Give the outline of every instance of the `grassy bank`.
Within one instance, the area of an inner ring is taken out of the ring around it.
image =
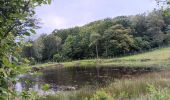
[[[164,72],[152,73],[147,74],[132,78],[126,79],[117,80],[109,85],[103,88],[99,88],[95,90],[96,89],[91,89],[87,88],[76,91],[68,92],[62,92],[55,95],[49,96],[43,99],[46,100],[114,100],[112,99],[121,100],[127,100],[131,99],[136,100],[169,100],[170,98],[170,71],[162,71]],[[104,99],[101,98],[106,98]]]
[[[83,67],[95,67],[97,66],[110,67],[152,67],[167,68],[167,70],[165,71],[151,73],[143,74],[139,76],[136,76],[128,78],[116,80],[112,82],[107,86],[103,87],[102,88],[98,87],[92,89],[87,87],[79,90],[68,92],[60,92],[55,95],[53,95],[47,96],[41,99],[48,100],[114,100],[112,99],[121,100],[127,100],[131,99],[138,100],[169,100],[170,98],[170,51],[170,47],[166,48],[164,48],[148,52],[135,55],[127,56],[118,58],[108,59],[100,59],[96,60],[96,59],[87,60],[83,60],[68,62],[64,62],[60,64],[56,63],[47,63],[42,65],[38,65],[38,66],[46,68],[61,67],[72,67],[76,66]]]
[[[37,65],[35,66],[42,67],[46,68],[45,67],[49,68],[49,66],[53,67],[57,67],[59,65],[63,67],[72,67],[76,66],[83,67],[94,67],[98,66],[109,67],[120,67],[118,66],[125,67],[155,67],[168,68],[170,65],[170,47],[166,47],[168,48],[164,48],[148,52],[134,55],[127,56],[118,58],[106,59],[98,59],[82,60],[66,62],[60,63],[60,64],[53,62],[42,64]]]

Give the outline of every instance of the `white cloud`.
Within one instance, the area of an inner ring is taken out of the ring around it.
[[[41,19],[43,24],[41,25],[42,27],[43,28],[37,31],[37,32],[41,34],[42,33],[49,33],[53,31],[55,29],[67,28],[77,26],[81,26],[88,23],[89,22],[101,19],[108,17],[112,17],[120,15],[128,15],[146,12],[152,10],[155,6],[155,1],[153,0],[53,0],[52,4],[43,6],[36,9],[37,17]]]
[[[65,28],[67,24],[67,20],[61,17],[60,17],[53,15],[46,15],[48,16],[44,16],[42,19],[43,27],[49,27],[52,28],[50,27],[61,28]]]

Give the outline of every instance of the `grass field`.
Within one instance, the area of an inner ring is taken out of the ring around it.
[[[65,67],[72,67],[76,66],[85,67],[94,67],[98,66],[107,67],[120,67],[118,66],[125,67],[156,67],[169,68],[170,64],[170,47],[166,47],[168,48],[163,48],[148,52],[134,55],[127,56],[118,58],[106,59],[96,59],[82,60],[66,62],[59,63],[61,64]],[[38,67],[48,67],[49,69],[49,66],[57,67],[58,63],[52,62],[50,62],[48,63],[35,65]]]

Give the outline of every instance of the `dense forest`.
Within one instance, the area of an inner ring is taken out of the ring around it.
[[[121,16],[113,18],[108,18],[89,23],[81,27],[77,27],[66,29],[62,29],[58,30],[56,29],[49,35],[45,34],[41,35],[38,39],[34,40],[28,40],[33,44],[29,46],[24,46],[23,49],[22,55],[32,60],[40,62],[49,61],[61,61],[81,59],[96,58],[100,57],[101,58],[110,58],[144,51],[154,48],[162,46],[167,46],[170,42],[170,15],[168,15],[159,10],[154,10],[153,12],[147,13],[130,16]]]

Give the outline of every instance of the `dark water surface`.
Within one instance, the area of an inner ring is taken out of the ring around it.
[[[28,90],[29,89],[31,88],[40,92],[42,91],[41,87],[45,84],[49,84],[50,88],[50,90],[54,92],[59,91],[67,91],[76,90],[88,85],[93,86],[100,85],[98,86],[103,86],[107,84],[115,79],[127,78],[139,75],[145,73],[151,72],[154,70],[151,68],[135,68],[117,67],[72,67],[68,68],[60,68],[44,69],[40,71],[44,74],[38,76],[30,75],[25,75],[20,77],[21,81],[16,84],[16,89],[17,91],[21,91],[24,89]]]

